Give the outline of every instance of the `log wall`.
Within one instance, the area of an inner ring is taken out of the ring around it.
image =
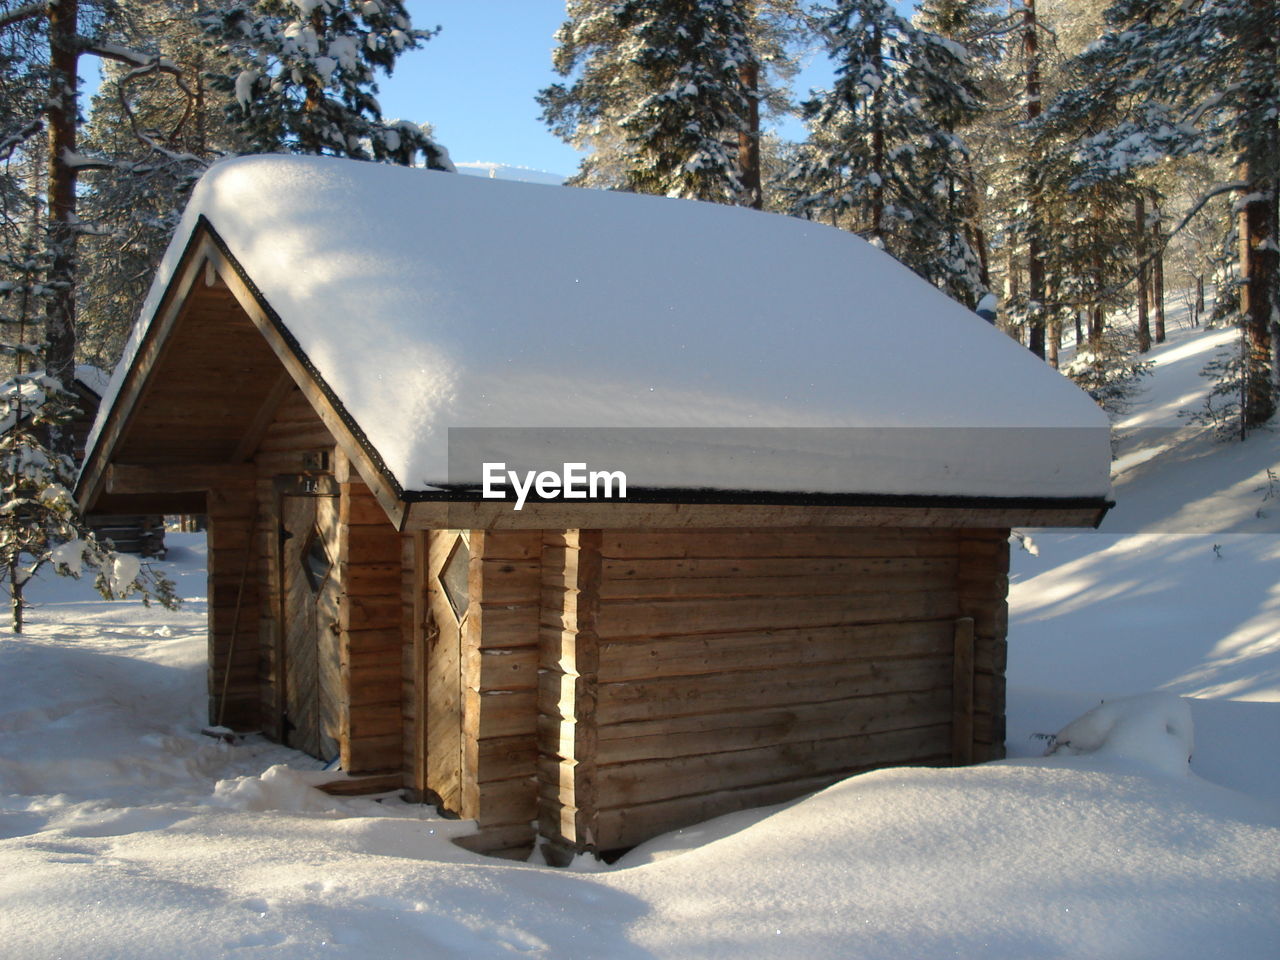
[[[959,531],[960,569],[958,579],[961,616],[974,618],[974,701],[972,763],[1004,758],[1005,754],[1005,722],[1008,610],[1009,528],[996,529],[969,529]]]
[[[397,771],[402,768],[402,731],[401,680],[402,646],[400,565],[401,539],[372,493],[361,481],[348,472],[340,474],[338,573],[342,587],[339,610],[342,703],[340,716],[342,769],[349,774]]]
[[[976,760],[992,755],[996,716],[1003,717],[1002,683],[995,676],[1004,650],[1002,532],[896,528],[892,529],[835,529],[567,532],[564,548],[544,550],[542,743],[541,831],[565,847],[607,850],[629,846],[657,833],[740,808],[791,798],[863,769],[899,763],[948,763],[956,759],[955,722],[957,620],[975,618],[977,676],[967,678],[982,713],[968,733]]]
[[[543,539],[542,531],[472,531],[469,576],[470,601],[463,633],[462,672],[464,715],[462,730],[462,760],[464,772],[464,815],[476,817],[484,840],[471,846],[489,853],[523,855],[532,848],[537,807],[537,712],[539,625]]]

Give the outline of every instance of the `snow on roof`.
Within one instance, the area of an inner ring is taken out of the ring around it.
[[[450,472],[447,432],[450,427],[585,427],[702,428],[681,451],[668,434],[636,432],[605,447],[635,469],[630,486],[808,492],[990,496],[1103,497],[1110,491],[1108,421],[1085,394],[1018,345],[886,255],[851,234],[807,221],[736,208],[656,197],[508,182],[328,158],[272,156],[233,159],[213,165],[196,188],[142,313],[134,344],[155,310],[200,215],[208,220],[405,491],[421,491],[458,479],[478,480],[479,464]],[[716,433],[721,428],[767,428],[764,434]]]
[[[74,380],[99,398],[103,396],[109,387],[111,380],[111,374],[94,365],[84,364],[77,364],[74,369]]]

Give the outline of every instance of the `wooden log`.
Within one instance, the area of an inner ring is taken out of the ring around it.
[[[400,770],[401,737],[398,732],[394,735],[354,739],[349,742],[349,758],[344,755],[344,767],[350,774],[369,773],[379,771]]]
[[[536,774],[537,743],[536,738],[531,732],[515,736],[482,739],[478,741],[478,780],[483,783],[492,781],[531,778]]]
[[[941,656],[951,651],[953,628],[951,619],[915,622],[786,629],[739,633],[709,634],[648,640],[610,641],[600,643],[600,680],[605,683],[767,668],[789,669],[798,664],[833,663],[890,657]]]
[[[481,649],[480,654],[480,690],[487,692],[502,690],[537,690],[538,648],[533,646],[515,648]]]
[[[538,604],[542,581],[541,559],[521,560],[490,559],[486,554],[483,563],[483,602],[487,605],[495,606],[499,604]]]
[[[722,790],[690,797],[682,797],[648,804],[601,809],[598,816],[598,831],[601,850],[625,849],[661,833],[692,825],[714,817],[752,807],[784,802],[823,788],[844,777],[841,773],[817,776],[733,790]]]
[[[626,589],[620,582],[631,581],[741,577],[748,578],[775,577],[847,576],[854,577],[871,574],[946,571],[954,576],[958,571],[958,560],[955,556],[926,557],[886,556],[872,557],[704,557],[607,559],[602,562],[602,576],[608,591]]]
[[[582,850],[594,845],[596,797],[596,717],[598,696],[599,592],[601,580],[601,531],[581,530],[567,536],[563,555],[554,546],[550,552],[560,562],[549,568],[545,554],[543,558],[544,568],[567,583],[566,587],[545,586],[542,591],[549,602],[558,606],[560,628],[542,633],[544,648],[541,658],[557,666],[540,675],[537,694],[538,714],[573,719],[572,740],[561,753],[546,756],[539,762],[539,778],[551,792],[551,801],[539,806],[539,819],[552,838]]]
[[[886,694],[772,708],[630,722],[600,726],[598,733],[598,757],[600,764],[609,764],[749,749],[803,741],[833,740],[848,736],[879,733],[949,723],[952,715],[950,699],[945,690]],[[556,722],[550,717],[539,721],[548,725],[543,739],[557,735]]]
[[[479,740],[497,737],[532,734],[536,728],[538,693],[535,689],[517,689],[513,690],[491,690],[479,695],[479,721],[476,735]]]
[[[623,579],[607,583],[602,587],[601,600],[619,600],[709,598],[812,597],[827,595],[856,595],[948,590],[954,587],[956,577],[954,560],[938,560],[932,569],[871,571],[861,574],[841,573],[791,576],[784,574],[785,566],[773,575],[683,578],[677,575],[664,579]]]
[[[599,684],[597,710],[600,724],[741,710],[749,706],[764,707],[823,702],[857,696],[949,689],[952,679],[951,656],[802,665],[786,671],[772,669],[633,682]],[[551,687],[548,698],[557,691],[553,675],[542,673],[539,684]]]
[[[334,796],[359,796],[393,792],[403,788],[403,778],[401,773],[397,770],[383,773],[376,773],[358,776],[351,776],[330,781],[319,786],[320,790]]]
[[[903,528],[867,529],[854,527],[771,530],[758,528],[690,531],[608,530],[602,540],[602,557],[610,559],[680,558],[768,558],[953,556],[957,551],[956,538],[948,531]]]
[[[630,637],[648,638],[692,633],[691,626],[696,625],[698,632],[715,633],[738,630],[754,630],[916,620],[932,620],[958,616],[958,599],[953,589],[877,595],[854,595],[807,597],[745,598],[714,600],[601,601],[599,615],[599,629],[601,636],[614,640]]]
[[[956,620],[954,634],[952,732],[951,743],[953,764],[966,765],[973,762],[974,733],[973,729],[974,703],[974,622],[972,618],[964,617]]]
[[[595,774],[599,805],[613,807],[664,800],[676,797],[862,769],[870,766],[909,763],[947,755],[950,745],[951,725],[944,723],[926,727],[817,741],[802,741],[752,749],[599,766]]]
[[[401,736],[402,719],[399,702],[360,706],[350,711],[349,722],[350,736],[354,739],[377,737]]]

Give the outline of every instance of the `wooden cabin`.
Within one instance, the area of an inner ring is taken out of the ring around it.
[[[209,718],[266,735],[322,759],[339,758],[347,790],[398,790],[477,823],[474,849],[521,856],[540,840],[551,856],[616,850],[721,813],[792,798],[873,766],[978,762],[1003,756],[1009,527],[1096,525],[1109,504],[1106,418],[1066,380],[858,238],[799,220],[682,201],[507,183],[319,158],[265,157],[218,163],[198,186],[122,362],[126,369],[91,441],[77,496],[91,511],[205,513],[208,517]],[[480,495],[475,465],[447,447],[456,427],[515,431],[516,445],[541,427],[641,431],[596,452],[628,461],[628,497],[534,498],[521,505]]]

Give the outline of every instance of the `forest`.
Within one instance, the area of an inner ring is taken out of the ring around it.
[[[1277,184],[1280,179],[1280,4],[1265,0],[923,0],[915,6],[878,0],[569,0],[552,55],[559,82],[529,93],[551,131],[583,152],[571,187],[637,191],[751,207],[810,219],[858,234],[989,320],[1115,410],[1148,369],[1143,355],[1164,339],[1166,297],[1184,295],[1194,322],[1237,326],[1239,344],[1205,370],[1217,383],[1202,416],[1240,437],[1274,416],[1280,308]],[[402,0],[0,0],[0,353],[5,359],[0,566],[15,586],[43,563],[93,566],[106,590],[164,590],[164,586],[115,576],[108,552],[74,515],[70,439],[64,428],[76,363],[112,368],[190,190],[206,166],[223,156],[277,152],[319,154],[450,170],[448,153],[425,123],[386,120],[376,99],[378,78],[435,34],[413,26]],[[795,89],[799,64],[814,55],[829,58],[834,80],[826,90]],[[793,143],[771,132],[777,117],[801,117],[808,135]],[[96,60],[102,81],[90,96],[79,87]]]

